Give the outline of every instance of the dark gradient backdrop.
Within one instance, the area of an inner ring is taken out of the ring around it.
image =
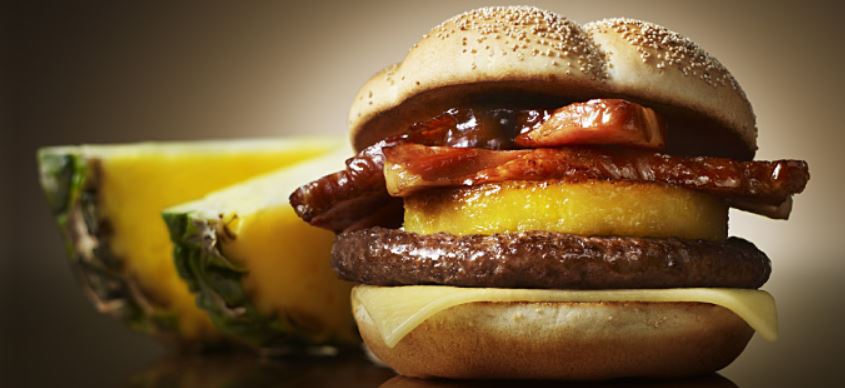
[[[162,350],[153,342],[96,313],[79,290],[66,265],[60,240],[37,186],[34,153],[39,146],[74,143],[266,136],[306,133],[345,135],[345,116],[355,91],[368,77],[384,66],[399,60],[418,37],[440,21],[463,10],[493,3],[476,1],[350,2],[335,5],[306,2],[256,5],[195,2],[192,6],[140,1],[130,5],[107,2],[83,5],[28,2],[0,12],[7,21],[0,32],[12,47],[2,55],[4,108],[0,115],[0,217],[0,302],[0,346],[3,378],[13,386],[40,386],[62,382],[67,386],[112,386],[161,356]],[[833,4],[803,2],[742,4],[736,2],[544,1],[536,3],[581,22],[612,16],[628,16],[654,21],[691,37],[718,58],[734,73],[754,105],[760,130],[758,158],[799,158],[809,160],[812,176],[808,189],[797,198],[792,220],[783,222],[732,212],[731,233],[749,238],[772,256],[775,272],[766,287],[779,302],[782,339],[773,345],[754,338],[746,353],[723,373],[742,387],[828,385],[843,377],[843,254],[843,139],[842,16]]]

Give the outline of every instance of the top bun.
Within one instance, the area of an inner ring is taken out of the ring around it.
[[[741,159],[752,159],[755,152],[757,132],[754,113],[742,89],[724,66],[690,40],[659,25],[632,19],[606,19],[581,26],[555,13],[531,6],[481,8],[458,15],[435,27],[412,47],[403,61],[386,68],[371,78],[356,95],[349,115],[352,143],[358,150],[384,138],[404,131],[410,123],[427,119],[449,108],[465,105],[512,103],[524,106],[531,103],[552,107],[590,98],[625,98],[655,108],[667,122],[667,152],[677,154],[726,156]]]

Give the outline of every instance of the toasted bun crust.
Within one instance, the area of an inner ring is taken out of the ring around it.
[[[719,370],[731,362],[742,352],[754,331],[742,320],[727,309],[704,303],[521,303],[474,303],[457,306],[434,315],[407,335],[392,349],[385,345],[365,309],[359,305],[354,312],[363,339],[374,354],[401,375],[412,377],[547,379],[564,379],[587,380],[626,377],[676,377],[696,375]]]
[[[452,107],[489,101],[536,101],[559,106],[566,102],[601,97],[623,97],[648,105],[659,111],[669,122],[668,147],[679,153],[723,155],[746,159],[754,157],[757,133],[753,111],[742,89],[721,63],[688,39],[661,26],[633,19],[607,19],[580,26],[555,13],[532,7],[492,7],[473,10],[449,19],[433,29],[411,48],[404,60],[379,72],[364,85],[355,98],[349,115],[352,143],[358,150],[387,136],[401,132],[412,122],[424,120]]]

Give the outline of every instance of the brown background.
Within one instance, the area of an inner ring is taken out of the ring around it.
[[[96,313],[80,293],[66,265],[59,237],[37,186],[34,153],[38,146],[73,143],[269,136],[298,133],[345,134],[346,111],[358,86],[383,66],[398,61],[412,43],[429,28],[457,12],[492,3],[475,1],[347,2],[343,5],[219,4],[168,5],[162,3],[80,5],[27,3],[0,12],[7,19],[0,34],[7,39],[1,64],[5,77],[0,82],[4,98],[0,115],[0,283],[0,377],[28,387],[61,382],[68,386],[115,386],[163,354],[155,343]],[[628,16],[654,21],[683,33],[717,56],[739,80],[755,107],[760,133],[758,159],[797,158],[809,160],[813,177],[806,192],[798,197],[791,221],[783,222],[732,212],[731,232],[756,242],[773,259],[774,273],[766,288],[778,298],[782,338],[774,344],[755,338],[746,353],[723,373],[740,386],[816,385],[842,378],[843,342],[843,232],[843,133],[842,18],[832,3],[740,4],[733,2],[666,2],[544,1],[536,3],[581,22],[612,16]]]

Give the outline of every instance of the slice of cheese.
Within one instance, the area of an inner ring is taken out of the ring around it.
[[[634,290],[549,290],[527,289],[466,288],[443,286],[413,286],[381,287],[361,285],[354,288],[351,295],[353,308],[363,306],[373,321],[387,346],[393,347],[405,336],[429,318],[438,313],[458,305],[477,302],[693,302],[714,304],[728,309],[745,321],[767,341],[776,341],[778,333],[775,303],[771,295],[764,291],[743,289],[705,288],[654,289]]]

